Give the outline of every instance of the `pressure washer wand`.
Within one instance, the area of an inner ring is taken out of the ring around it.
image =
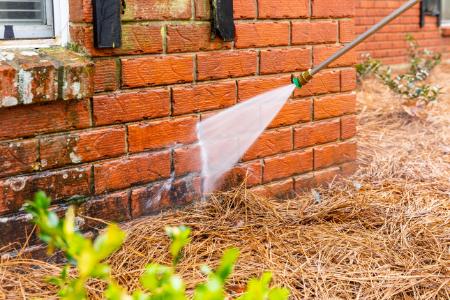
[[[376,24],[369,29],[343,48],[338,51],[320,64],[312,69],[304,72],[298,77],[293,77],[293,83],[299,88],[300,88],[311,80],[314,75],[345,54],[355,47],[378,31],[394,19],[416,4],[422,0],[411,0],[406,3]]]

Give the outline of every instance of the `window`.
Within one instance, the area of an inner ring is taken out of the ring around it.
[[[450,0],[442,0],[442,25],[445,26],[450,26]]]

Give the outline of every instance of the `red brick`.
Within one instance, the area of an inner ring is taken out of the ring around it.
[[[352,19],[350,20],[340,20],[339,23],[339,33],[340,39],[339,39],[341,43],[346,43],[350,42],[356,37],[355,35],[355,31],[354,20]]]
[[[93,18],[93,14],[92,1],[88,0],[69,0],[69,11],[70,21],[73,22],[92,22]]]
[[[250,190],[255,194],[265,198],[269,198],[286,199],[293,198],[295,197],[294,190],[294,182],[292,178],[289,179],[269,184],[263,186],[259,186]]]
[[[177,1],[169,0],[126,0],[126,8],[122,19],[127,21],[150,20],[163,20],[190,19],[192,16],[191,1],[187,0],[181,0]]]
[[[281,46],[288,45],[289,41],[289,23],[285,22],[275,22],[273,23],[244,23],[236,24],[236,31],[235,44],[236,48],[266,47],[271,46]]]
[[[313,169],[313,154],[311,150],[304,152],[293,152],[276,157],[268,158],[264,160],[263,182],[270,182],[278,179],[285,178],[310,171]]]
[[[294,133],[294,148],[303,148],[334,141],[338,140],[340,137],[340,120],[326,121],[328,122],[315,123],[305,126],[299,128],[295,128]]]
[[[195,18],[201,20],[209,20],[210,18],[210,14],[211,10],[210,1],[208,0],[196,0],[195,3]]]
[[[103,59],[101,60],[96,60],[95,63],[94,84],[94,88],[95,92],[109,91],[113,91],[119,88],[119,79],[117,75],[117,67],[116,60],[112,59]]]
[[[140,154],[96,164],[94,166],[94,174],[95,190],[96,194],[99,194],[110,191],[127,188],[134,185],[142,184],[166,178],[170,176],[170,152],[166,151],[167,152],[148,153]]]
[[[237,165],[231,170],[222,176],[222,178],[218,180],[217,184],[218,190],[228,190],[240,186],[245,182],[247,187],[249,187],[261,184],[262,172],[262,167],[260,161],[255,161],[251,162],[243,163]]]
[[[331,168],[315,172],[314,175],[314,185],[317,186],[327,186],[333,182],[335,182],[341,174],[340,168],[336,167],[332,168]]]
[[[75,196],[79,197],[89,195],[90,193],[90,167],[84,167],[51,172],[44,172],[34,175],[13,177],[0,180],[0,214],[10,213],[19,210],[26,200],[30,200],[36,191],[43,190],[55,201]]]
[[[261,51],[260,62],[260,74],[282,73],[289,72],[306,70],[311,67],[311,49],[303,49],[301,48],[297,49],[272,49]]]
[[[122,93],[95,96],[93,101],[94,119],[96,125],[104,125],[116,123],[120,123],[145,119],[150,118],[154,118],[168,116],[170,113],[170,100],[169,91],[165,89],[160,89],[156,90],[147,90],[128,92],[120,92]]]
[[[255,78],[239,80],[238,83],[238,95],[239,101],[243,101],[251,99],[253,97],[280,87],[291,84],[291,75],[278,75],[274,76],[259,78]]]
[[[233,51],[231,52],[198,53],[197,58],[197,64],[198,80],[218,79],[222,78],[246,76],[256,74],[257,64],[257,51]]]
[[[197,173],[201,171],[201,148],[197,145],[191,145],[187,146],[174,150],[174,162],[175,172],[176,176],[181,176],[190,173],[195,172]]]
[[[292,142],[292,133],[290,127],[285,129],[273,130],[264,132],[246,153],[243,158],[243,160],[251,160],[289,151],[293,149]]]
[[[315,66],[319,64],[324,61],[333,54],[337,52],[342,46],[315,46],[313,52],[313,62]],[[351,51],[329,65],[329,67],[336,67],[351,66],[356,63],[356,54],[355,49]]]
[[[352,142],[336,144],[314,148],[314,168],[319,169],[339,164],[356,160],[356,149],[357,151],[356,143]]]
[[[270,0],[258,0],[258,18],[280,19],[289,18],[305,18],[309,16],[309,1],[303,0],[293,2],[289,0],[280,0],[276,1]]]
[[[344,92],[348,91],[352,91],[356,89],[356,70],[353,68],[349,69],[347,69],[341,70],[341,91]]]
[[[162,53],[163,49],[163,45],[161,31],[161,25],[143,24],[124,24],[122,27],[122,44],[120,48],[106,48],[101,49],[95,48],[93,38],[93,27],[90,25],[70,25],[70,35],[73,42],[83,46],[88,54],[95,57],[104,56],[139,54],[145,54]]]
[[[134,152],[138,152],[146,150],[165,148],[179,144],[189,144],[195,142],[197,138],[196,135],[196,131],[197,117],[185,117],[169,120],[165,120],[146,123],[134,124],[128,126],[128,135],[129,151]]]
[[[115,127],[81,132],[71,133],[57,136],[45,137],[41,138],[40,143],[40,156],[42,168],[52,168],[67,165],[88,162],[101,159],[115,157],[125,153],[125,128],[121,127]]]
[[[37,238],[35,234],[32,234],[35,226],[30,219],[28,214],[22,213],[10,215],[1,218],[2,222],[1,229],[2,234],[0,234],[0,247],[2,250],[2,256],[9,252],[9,249],[16,250],[15,252],[20,249],[25,250],[23,246],[27,241],[29,246],[37,242]],[[17,247],[18,249],[13,249]]]
[[[334,93],[340,91],[340,75],[339,71],[322,71],[315,75],[309,83],[305,85],[300,89],[296,89],[294,92],[294,97],[301,97],[317,95],[329,93]]]
[[[311,100],[306,99],[303,100],[288,101],[275,118],[269,126],[271,128],[283,126],[291,125],[303,122],[307,122],[311,120]]]
[[[354,1],[352,0],[330,1],[328,0],[312,0],[312,16],[318,18],[326,18],[349,17],[354,15]]]
[[[17,81],[19,93],[19,102],[25,104],[53,101],[58,98],[57,70],[53,62],[45,60],[32,61],[38,58],[31,56],[22,61],[17,57],[17,62],[20,66],[20,70],[18,73],[18,81]]]
[[[223,42],[223,40],[218,37],[211,41],[211,28],[210,24],[184,24],[182,25],[169,25],[167,28],[167,45],[169,53],[180,52],[187,52],[200,51],[224,49],[229,49],[231,46],[231,42]]]
[[[173,88],[173,114],[177,115],[223,108],[231,106],[236,103],[236,85],[234,81],[233,82],[193,85],[178,87]]]
[[[94,228],[102,227],[106,224],[103,222],[115,222],[115,223],[127,221],[131,219],[130,211],[129,210],[128,191],[123,191],[103,196],[99,198],[86,201],[80,204],[77,208],[77,216],[83,218],[84,221],[81,227],[82,230],[86,230]]]
[[[234,19],[252,19],[256,18],[257,9],[256,5],[256,1],[250,0],[233,0]]]
[[[193,57],[190,55],[178,56],[162,56],[146,57],[126,59],[122,59],[122,81],[123,87],[135,87],[159,85],[176,83],[189,82],[193,80]]]
[[[292,22],[292,44],[295,45],[318,44],[325,43],[334,43],[337,41],[337,37],[338,29],[337,22],[314,22],[310,23],[302,22]]]
[[[348,139],[353,137],[357,134],[356,133],[357,120],[355,115],[350,115],[346,116],[341,117],[341,139]]]
[[[59,101],[44,105],[36,104],[25,106],[19,106],[8,108],[4,108],[0,110],[0,139],[21,137],[28,136],[34,136],[42,133],[51,132],[55,132],[74,129],[84,128],[90,126],[89,118],[88,105],[87,101],[78,101],[60,102]]]
[[[308,173],[310,174],[306,174],[299,176],[294,177],[294,189],[297,194],[301,194],[311,189],[315,186],[314,183],[314,177],[312,173]]]
[[[38,154],[38,142],[34,139],[29,140],[22,140],[5,143],[0,143],[0,177],[13,175],[21,173],[31,172],[36,170],[37,166]]]
[[[351,162],[350,162],[342,164],[340,166],[342,176],[346,176],[347,177],[353,175],[358,169],[358,163],[355,161]]]
[[[15,68],[5,63],[0,61],[0,107],[5,107],[17,105],[19,100],[19,96],[17,86],[17,73]]]
[[[164,186],[164,182],[152,184],[148,186],[132,190],[131,201],[131,209],[133,218],[151,214],[158,213],[170,207],[186,205],[201,197],[201,180],[197,177],[188,177],[176,180],[175,180],[168,190]]]
[[[324,96],[326,97],[318,98],[314,99],[314,119],[324,119],[332,117],[340,116],[344,114],[353,113],[356,111],[356,99],[355,95],[351,94],[341,94],[343,95]]]

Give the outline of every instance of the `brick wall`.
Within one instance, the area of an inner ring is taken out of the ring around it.
[[[72,42],[83,46],[95,64],[95,97],[75,101],[0,108],[0,221],[2,228],[0,244],[21,240],[21,233],[32,229],[20,207],[38,189],[43,189],[55,199],[55,209],[62,211],[68,203],[79,203],[80,214],[116,221],[122,221],[156,212],[165,207],[183,204],[196,199],[201,192],[199,159],[194,130],[197,122],[213,113],[268,90],[290,83],[292,73],[308,69],[339,48],[353,37],[353,0],[337,1],[319,0],[309,1],[235,0],[236,41],[225,43],[218,39],[210,41],[209,0],[127,0],[123,20],[123,48],[98,50],[93,47],[91,0],[71,0],[70,7]],[[241,178],[249,170],[248,185],[259,192],[277,196],[287,194],[330,181],[338,174],[348,174],[354,171],[356,154],[355,131],[355,72],[352,66],[357,58],[354,52],[342,58],[320,73],[302,91],[297,89],[279,115],[231,173],[231,178]],[[177,177],[170,192],[159,195],[160,188],[173,173]],[[81,228],[88,230],[95,224],[87,218]]]
[[[420,29],[420,4],[413,7],[373,36],[357,48],[358,54],[371,53],[372,57],[380,59],[387,64],[407,63],[407,44],[405,40],[406,34],[411,33],[418,42],[419,46],[444,53],[444,59],[450,59],[450,36],[445,28],[439,28],[437,25],[436,17],[426,16],[426,25]],[[355,30],[357,34],[361,34],[391,12],[406,2],[405,0],[391,0],[387,1],[371,0],[355,0]]]

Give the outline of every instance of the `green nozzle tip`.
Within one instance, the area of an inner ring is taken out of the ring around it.
[[[293,85],[294,83],[297,88],[302,88],[302,85],[299,80],[298,77],[293,77],[293,81],[292,79]]]

